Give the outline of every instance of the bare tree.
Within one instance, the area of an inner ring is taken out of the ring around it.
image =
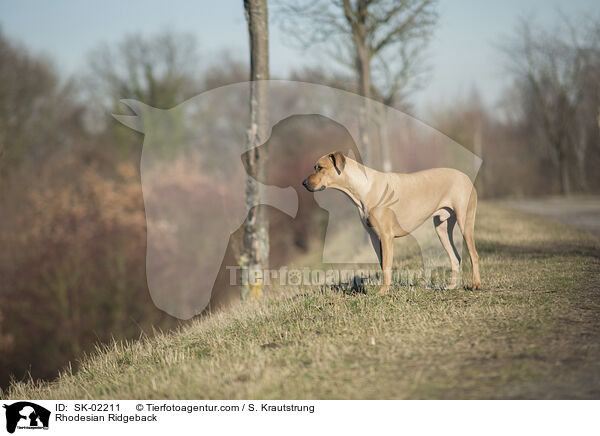
[[[594,111],[598,104],[598,95],[597,78],[599,53],[598,23],[594,23],[583,32],[586,26],[574,27],[567,18],[563,16],[560,28],[549,31],[532,27],[530,20],[522,20],[519,24],[514,38],[502,47],[509,60],[510,71],[516,76],[517,83],[521,90],[521,104],[531,126],[541,132],[545,142],[552,151],[558,168],[561,194],[568,195],[571,190],[571,180],[569,159],[575,157],[581,189],[587,189],[585,165],[586,150],[589,142],[588,135],[594,122]]]
[[[31,55],[25,48],[5,37],[0,30],[0,180],[4,177],[27,157],[35,158],[40,164],[51,153],[68,148],[71,144],[74,136],[82,134],[80,119],[82,108],[76,102],[76,88],[69,78],[63,86],[51,63],[45,59]]]
[[[353,69],[356,73],[358,93],[366,97],[361,118],[361,150],[365,163],[371,160],[371,145],[368,126],[371,115],[370,98],[374,97],[387,104],[395,104],[406,95],[422,71],[419,55],[428,40],[437,19],[434,0],[319,0],[307,1],[280,1],[278,11],[282,26],[302,47],[324,44],[332,58],[337,60],[340,64]],[[386,156],[386,149],[381,153]]]
[[[587,171],[590,146],[598,146],[600,139],[596,124],[597,109],[600,104],[600,83],[598,79],[600,75],[600,21],[587,18],[583,24],[576,27],[567,21],[570,31],[572,46],[578,61],[581,65],[576,78],[577,85],[581,90],[581,99],[576,109],[576,122],[571,131],[571,140],[575,155],[579,186],[584,192],[589,190],[588,171]]]
[[[132,153],[136,160],[139,150],[139,138],[134,132],[112,119],[108,114],[123,111],[119,101],[124,98],[138,100],[152,107],[163,109],[170,109],[196,94],[201,88],[198,72],[200,68],[197,39],[192,34],[164,31],[154,35],[144,36],[137,34],[128,35],[114,45],[102,44],[91,51],[88,57],[88,69],[83,78],[86,99],[91,102],[85,115],[88,130],[97,133],[107,133],[113,137],[109,139],[121,152]],[[182,142],[175,137],[182,134],[182,120],[173,120],[175,126],[169,133],[171,141],[166,141],[161,151],[165,156],[175,152],[174,144]]]
[[[89,56],[89,73],[86,79],[95,92],[96,103],[103,102],[112,110],[121,98],[137,99],[148,105],[164,109],[169,109],[194,95],[199,89],[195,78],[199,69],[199,57],[196,39],[192,34],[163,32],[147,37],[136,34],[127,36],[114,47],[104,44],[93,50]]]
[[[263,207],[254,207],[263,201],[266,194],[262,186],[256,180],[264,180],[267,170],[267,162],[268,156],[265,151],[259,152],[258,146],[266,140],[268,124],[268,92],[269,66],[268,39],[268,12],[266,0],[244,0],[244,7],[248,26],[250,50],[250,122],[247,137],[247,145],[250,152],[245,154],[247,160],[245,164],[248,174],[246,189],[246,200],[249,211],[244,229],[243,244],[243,266],[248,269],[250,279],[247,286],[242,288],[242,298],[253,297],[259,297],[262,292],[262,273],[268,264],[269,248],[268,219],[267,210]]]

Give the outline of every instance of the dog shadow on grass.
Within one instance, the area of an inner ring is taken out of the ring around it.
[[[366,295],[368,292],[368,287],[370,284],[364,278],[359,275],[356,275],[350,279],[346,281],[335,284],[330,286],[329,289],[334,292],[341,293],[345,295]]]

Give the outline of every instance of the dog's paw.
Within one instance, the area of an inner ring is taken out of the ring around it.
[[[390,290],[390,286],[388,285],[384,285],[383,287],[382,285],[377,293],[378,297],[379,296],[387,295],[388,294]]]

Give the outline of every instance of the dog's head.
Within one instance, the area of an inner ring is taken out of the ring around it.
[[[342,152],[338,151],[326,155],[318,159],[314,167],[314,173],[307,177],[302,183],[306,189],[312,192],[321,191],[330,186],[334,185],[341,180],[346,163],[346,158]]]

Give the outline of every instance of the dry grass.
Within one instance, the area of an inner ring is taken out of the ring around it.
[[[67,371],[52,383],[16,383],[1,395],[5,398],[120,398],[243,399],[252,398],[362,399],[381,398],[600,398],[599,244],[598,239],[559,223],[492,205],[481,205],[477,231],[484,291],[442,291],[415,287],[398,289],[392,296],[378,297],[372,288],[365,294],[346,294],[325,289],[301,289],[282,295],[276,295],[191,322],[180,331],[130,343],[115,343],[86,358],[75,375]]]

